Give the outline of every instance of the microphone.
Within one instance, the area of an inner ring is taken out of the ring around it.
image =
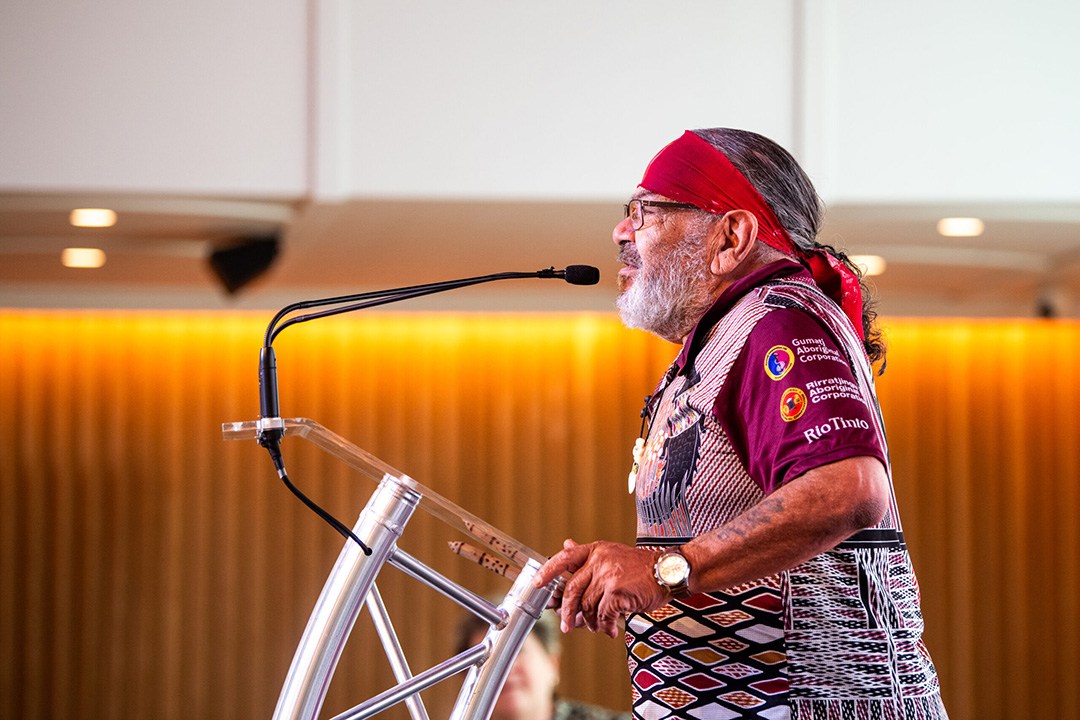
[[[586,265],[570,265],[563,271],[561,271],[566,282],[576,285],[594,285],[599,282],[600,274],[598,268]]]
[[[571,265],[562,270],[557,270],[553,267],[535,272],[509,272],[358,294],[303,301],[288,305],[277,313],[267,327],[260,355],[259,376],[260,418],[257,423],[257,439],[259,444],[268,450],[280,477],[294,494],[342,535],[355,541],[369,556],[371,551],[345,526],[320,508],[300,492],[288,479],[279,446],[284,433],[284,423],[279,414],[278,388],[276,359],[272,345],[278,334],[288,326],[316,319],[473,285],[505,279],[546,278],[560,278],[573,285],[593,285],[599,282],[599,269],[586,265]],[[289,314],[300,310],[334,305],[328,309],[284,319]]]

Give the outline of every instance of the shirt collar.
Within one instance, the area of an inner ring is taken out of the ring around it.
[[[688,336],[676,361],[681,374],[699,350],[709,332],[735,304],[741,298],[752,289],[770,280],[803,274],[806,280],[812,282],[812,278],[805,267],[793,260],[779,260],[756,270],[740,279],[724,290],[712,306],[704,313]]]

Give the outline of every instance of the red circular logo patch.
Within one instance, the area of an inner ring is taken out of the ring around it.
[[[806,409],[808,403],[806,394],[801,389],[792,387],[786,390],[782,395],[780,412],[782,419],[786,422],[794,421],[803,415]]]

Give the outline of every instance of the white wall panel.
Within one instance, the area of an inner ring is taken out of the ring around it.
[[[1080,93],[1076,93],[1080,50],[1074,36],[1080,24],[1080,5],[1066,0],[1041,0],[1019,3],[996,0],[917,0],[901,3],[859,2],[855,0],[830,0],[811,3],[810,42],[819,44],[815,51],[822,75],[810,79],[806,95],[829,126],[824,133],[826,146],[819,163],[835,201],[920,202],[950,200],[1073,201],[1080,199],[1080,176],[1074,164],[1080,153]]]
[[[1040,0],[1024,4],[962,0],[862,3],[851,0],[704,1],[547,2],[400,0],[196,0],[178,5],[118,0],[95,2],[11,0],[0,9],[0,191],[152,192],[341,199],[361,197],[611,200],[629,192],[652,152],[688,127],[727,125],[758,130],[796,151],[830,202],[1073,201],[1080,197],[1080,176],[1069,164],[1080,152],[1080,94],[1073,92],[1080,48],[1069,35],[1080,22],[1080,5],[1063,0]]]
[[[417,0],[389,3],[372,0],[325,0],[323,13],[329,17],[346,17],[352,32],[323,48],[320,79],[336,84],[337,94],[322,101],[348,108],[348,114],[320,146],[320,162],[336,166],[325,192],[340,195],[608,199],[628,194],[653,152],[688,128],[724,125],[755,129],[789,146],[793,139],[793,11],[791,2],[677,1],[660,5],[643,1],[582,3],[569,0],[535,3],[470,0],[448,3]]]
[[[192,0],[181,3],[149,3],[136,0],[98,0],[86,4],[69,0],[4,0],[0,10],[0,190],[98,190],[294,196],[305,192],[307,184],[308,50],[307,10],[304,0]]]

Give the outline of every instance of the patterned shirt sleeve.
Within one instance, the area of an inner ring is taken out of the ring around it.
[[[766,315],[751,332],[712,409],[751,477],[767,494],[812,469],[853,456],[873,456],[885,463],[884,451],[876,436],[872,419],[875,409],[868,407],[859,392],[849,362],[832,336],[809,314],[799,309],[778,309]]]

